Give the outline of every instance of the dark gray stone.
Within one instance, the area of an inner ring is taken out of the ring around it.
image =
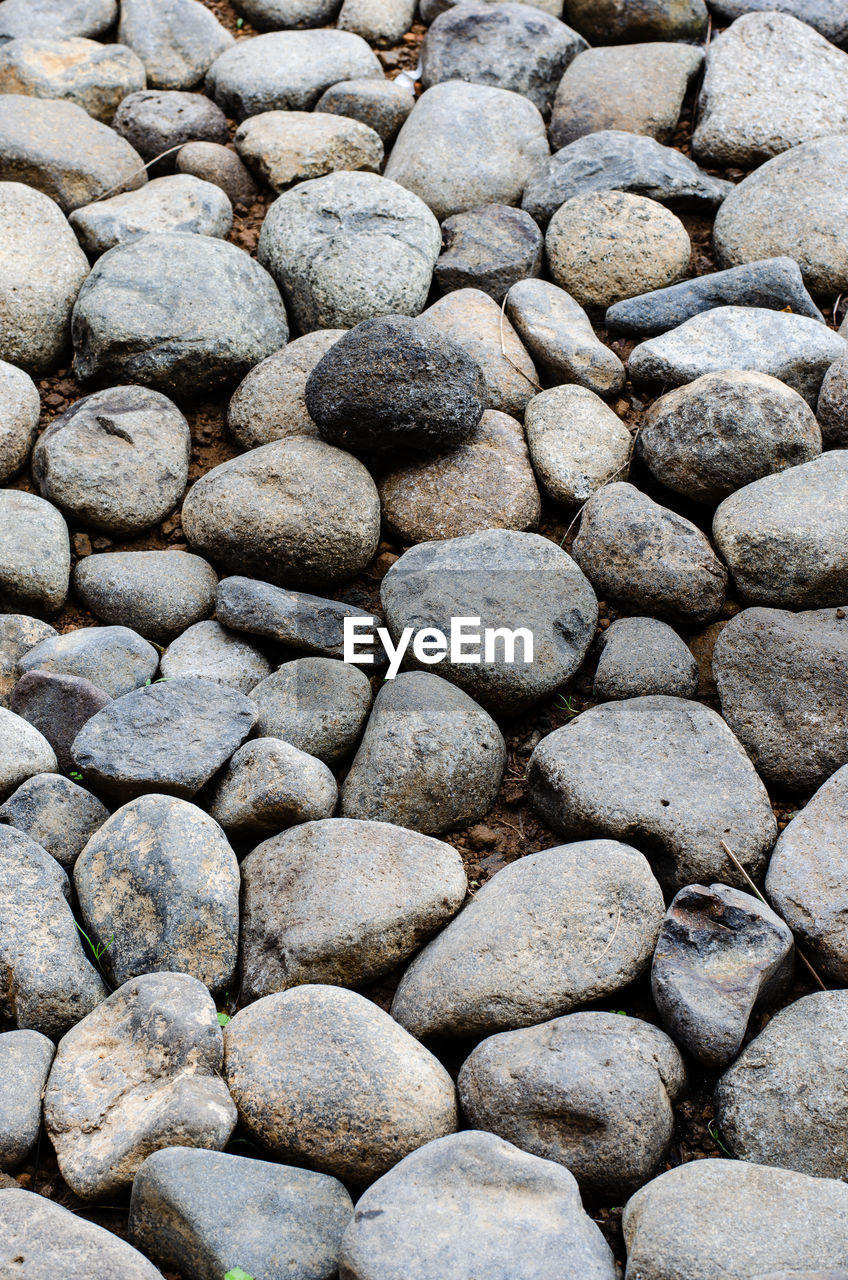
[[[0,394],[2,398],[2,408],[0,412],[0,483],[4,484],[26,465],[36,438],[41,409],[39,393],[33,381],[25,371],[0,359]]]
[[[232,227],[233,215],[229,200],[219,187],[184,174],[174,174],[154,179],[139,190],[112,197],[76,210],[71,215],[71,223],[88,255],[95,256],[145,235],[157,233],[180,233],[225,238]]]
[[[2,1259],[22,1259],[11,1263],[26,1280],[51,1280],[59,1274],[65,1280],[88,1280],[95,1274],[102,1280],[161,1280],[160,1273],[143,1255],[113,1233],[41,1195],[19,1189],[0,1195],[0,1232],[2,1236]]]
[[[176,550],[116,552],[89,556],[78,562],[73,573],[73,590],[88,610],[106,624],[117,624],[119,620],[150,641],[165,644],[214,611],[217,576],[209,564],[200,557]]]
[[[124,98],[114,118],[113,128],[128,141],[145,161],[151,161],[177,146],[195,141],[224,144],[229,140],[226,117],[217,105],[201,94],[166,90],[144,89]],[[153,173],[168,173],[174,171],[176,156],[172,154],[163,158],[153,169]]]
[[[217,621],[203,621],[190,627],[168,646],[161,659],[160,666],[163,677],[168,678],[192,676],[214,681],[247,693],[272,673],[273,666],[260,648],[220,625]]]
[[[56,756],[50,744],[38,730],[26,720],[5,708],[0,708],[0,800],[5,800],[16,790],[19,785],[34,775],[50,771],[55,771],[58,767]]]
[[[0,611],[16,613],[26,611],[54,614],[63,607],[67,595],[70,566],[70,549],[68,529],[62,516],[50,503],[31,493],[14,489],[2,489],[0,493]]]
[[[368,677],[356,666],[322,656],[312,656],[287,662],[251,690],[251,700],[256,710],[255,735],[282,739],[329,764],[335,764],[350,753],[360,738],[370,711],[372,696]]]
[[[593,697],[599,701],[617,700],[650,695],[666,695],[693,699],[697,692],[699,680],[697,664],[688,647],[668,624],[649,617],[629,617],[616,620],[601,636],[601,654],[594,680]]]
[[[480,289],[500,303],[513,285],[529,277],[536,277],[541,274],[543,238],[534,220],[522,210],[501,204],[488,204],[450,217],[442,224],[443,250],[435,266],[435,281],[443,292],[467,288]],[[499,4],[492,11],[504,8]]]
[[[708,14],[704,0],[642,0],[637,6],[626,0],[565,0],[565,18],[594,44],[613,44],[647,40],[700,42],[707,31]]]
[[[220,187],[234,206],[246,209],[258,196],[258,188],[250,172],[235,151],[215,142],[187,142],[174,157],[175,168],[178,173],[188,174]]]
[[[109,811],[99,800],[67,777],[53,773],[40,773],[31,777],[19,786],[0,808],[0,823],[6,823],[25,833],[55,858],[66,871],[70,870],[83,847],[109,816]]]
[[[11,693],[18,679],[18,663],[30,649],[43,640],[57,635],[55,629],[47,623],[23,614],[0,614],[0,708],[8,708]]]
[[[117,698],[150,682],[157,669],[158,656],[154,648],[128,627],[86,627],[47,638],[28,650],[18,662],[21,675],[33,670],[38,670],[76,676],[91,682],[111,697]]]
[[[400,128],[414,107],[415,98],[412,92],[402,84],[395,81],[361,78],[338,82],[325,90],[315,107],[316,111],[346,116],[359,121],[377,132],[386,146],[393,142]]]
[[[222,25],[211,10],[197,0],[122,0],[117,38],[133,49],[145,65],[149,84],[154,89],[191,89],[200,82],[213,61],[234,45],[234,38]]]
[[[614,396],[624,388],[626,371],[619,357],[599,340],[585,311],[566,291],[547,281],[528,279],[511,286],[506,299],[506,312],[521,339],[538,365],[554,383],[578,384],[604,397]]]
[[[848,353],[828,368],[821,386],[816,410],[824,445],[829,448],[839,448],[848,446]]]
[[[238,0],[234,7],[260,32],[268,30],[319,27],[332,23],[340,6],[340,0]]]
[[[730,22],[747,13],[766,10],[789,13],[817,30],[834,44],[844,47],[848,46],[848,15],[841,0],[709,0],[711,10],[720,19]]]
[[[261,737],[244,744],[237,750],[216,782],[208,803],[209,814],[232,836],[268,836],[295,825],[331,817],[336,807],[338,796],[336,781],[327,765],[281,739]]]
[[[0,1034],[0,1071],[3,1081],[3,1091],[0,1100],[0,1169],[11,1170],[26,1159],[36,1144],[41,1126],[41,1099],[55,1051],[51,1040],[35,1030],[16,1030]]]
[[[118,0],[4,0],[0,6],[0,35],[8,38],[39,37],[55,39],[74,37],[99,37],[106,33],[116,20],[118,12]]]
[[[345,617],[374,620],[374,615],[345,603],[279,587],[250,578],[235,576],[222,579],[218,585],[216,601],[216,617],[233,631],[258,636],[281,643],[292,649],[333,658],[341,658],[343,654],[343,627]]]
[[[74,739],[87,721],[111,702],[111,696],[88,680],[78,676],[33,668],[24,673],[14,688],[10,703],[10,709],[34,726],[49,743],[55,753],[59,768],[66,773],[74,767],[71,749]]]

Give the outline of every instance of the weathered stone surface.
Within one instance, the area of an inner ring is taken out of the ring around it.
[[[111,701],[110,696],[88,680],[76,676],[45,671],[34,668],[23,674],[14,688],[10,702],[10,709],[35,727],[43,736],[53,750],[60,769],[67,772],[73,768],[72,743],[84,724]]]
[[[608,839],[560,846],[527,856],[498,871],[475,895],[457,917],[421,952],[404,973],[392,1006],[392,1016],[417,1036],[482,1036],[501,1030],[532,1025],[619,990],[647,971],[663,914],[662,892],[644,856],[632,847]]]
[[[324,656],[311,656],[287,662],[250,692],[256,711],[255,732],[257,736],[270,736],[282,739],[329,764],[334,764],[349,754],[359,740],[368,716],[372,699],[371,687],[366,675],[357,667]]]
[[[223,1044],[213,999],[200,981],[184,973],[149,973],[124,984],[64,1037],[57,1050],[44,1098],[44,1121],[64,1179],[82,1200],[98,1199],[127,1190],[143,1161],[151,1152],[171,1146],[219,1149],[227,1143],[236,1121],[236,1111],[221,1077]]]
[[[204,621],[191,626],[169,645],[161,659],[161,673],[166,678],[195,676],[233,687],[243,693],[248,693],[272,672],[272,665],[261,649],[214,621]]]
[[[143,1255],[113,1233],[41,1195],[17,1188],[0,1196],[0,1232],[2,1236],[2,1260],[10,1259],[18,1272],[28,1280],[50,1280],[60,1273],[64,1280],[87,1280],[95,1274],[102,1280],[160,1280],[160,1273]]]
[[[365,125],[345,117],[317,111],[274,110],[249,117],[237,130],[234,140],[239,155],[272,191],[281,192],[296,182],[316,178],[337,170],[365,170],[379,172],[383,162],[383,145],[379,135]]]
[[[175,166],[176,158],[173,154],[162,155],[183,143],[202,141],[224,144],[230,139],[225,115],[211,100],[200,94],[150,88],[127,96],[118,109],[113,124],[116,131],[129,142],[145,161],[156,161],[148,171],[153,174],[171,173]]]
[[[217,576],[205,560],[185,552],[169,550],[104,553],[88,557],[77,563],[73,576],[73,588],[76,595],[93,614],[107,624],[123,621],[145,638],[163,645],[214,611]]]
[[[747,13],[765,10],[789,13],[817,30],[833,43],[845,47],[848,43],[848,16],[840,0],[710,0],[710,9],[721,19],[732,21]]]
[[[593,687],[593,697],[603,701],[655,695],[665,695],[694,699],[698,689],[698,666],[688,647],[668,625],[656,619],[647,617],[627,617],[615,620],[600,638],[601,652]]]
[[[0,92],[25,95],[46,99],[59,99],[74,102],[95,119],[109,124],[120,102],[128,94],[144,88],[146,77],[144,66],[131,50],[121,45],[104,45],[83,38],[51,39],[37,38],[15,38],[0,49]]]
[[[271,30],[321,26],[332,23],[338,12],[340,0],[239,0],[235,7],[259,32]]]
[[[0,360],[0,467],[0,483],[4,484],[18,472],[27,462],[36,437],[40,413],[40,399],[37,387],[27,373],[11,364]]]
[[[232,227],[232,208],[228,198],[220,188],[185,174],[175,174],[153,180],[140,189],[120,195],[77,209],[71,216],[71,223],[87,253],[95,256],[147,234],[173,232],[225,238]]]
[[[227,413],[227,426],[231,435],[246,449],[254,448],[288,436],[301,435],[317,437],[318,429],[306,408],[305,389],[307,379],[316,365],[346,331],[342,329],[315,330],[295,340],[254,367],[239,386],[229,402]]]
[[[118,12],[118,0],[25,0],[4,0],[0,6],[0,35],[10,38],[29,37],[40,37],[54,39],[77,37],[97,37],[103,35],[115,22]]]
[[[338,793],[335,777],[323,762],[280,739],[261,737],[242,745],[236,752],[215,784],[208,806],[211,815],[230,835],[241,836],[271,835],[291,826],[331,817],[336,807]]]
[[[626,477],[632,450],[632,436],[617,415],[592,391],[582,386],[568,385],[551,388],[535,396],[527,405],[525,419],[528,446],[534,470],[547,496],[556,502],[569,506],[581,505],[597,490],[617,477]]]
[[[19,658],[19,670],[21,674],[36,670],[72,675],[91,682],[111,697],[117,698],[150,682],[157,669],[158,656],[154,647],[127,627],[82,627],[62,635],[47,636]]]
[[[371,614],[343,602],[288,590],[249,578],[235,576],[222,579],[217,589],[217,617],[232,630],[266,638],[296,650],[339,658],[343,656],[343,625],[345,617],[374,618]]]
[[[57,767],[56,757],[50,744],[37,728],[11,710],[0,708],[0,727],[2,731],[0,738],[0,799],[6,800],[20,784],[36,774],[54,771]]]
[[[343,0],[337,26],[341,29],[352,31],[364,38],[371,44],[383,47],[398,43],[412,25],[416,8],[415,0]]]
[[[457,1079],[462,1111],[473,1128],[495,1133],[523,1150],[565,1166],[574,1175],[584,1195],[619,1198],[637,1189],[652,1177],[670,1145],[674,1129],[673,1103],[683,1094],[686,1083],[685,1065],[674,1043],[657,1028],[638,1019],[605,1012],[575,1013],[540,1025],[503,1033],[486,1039],[467,1058]]]
[[[225,1029],[225,1078],[247,1132],[285,1161],[297,1160],[356,1185],[373,1181],[417,1147],[457,1129],[457,1111],[454,1084],[438,1060],[376,1005],[347,989],[315,984],[269,995],[239,1011]]]
[[[3,1080],[3,1092],[0,1098],[0,1169],[9,1170],[22,1162],[30,1153],[37,1141],[41,1123],[41,1099],[54,1054],[54,1046],[48,1038],[37,1031],[15,1030],[0,1034],[0,1070]]]
[[[63,517],[50,503],[31,493],[14,489],[3,489],[0,493],[0,609],[7,611],[27,610],[37,613],[55,613],[63,606],[67,595],[70,566],[70,550],[68,530]]]
[[[506,299],[506,313],[535,361],[554,383],[578,384],[602,396],[615,396],[625,385],[625,370],[619,357],[598,339],[585,312],[569,294],[548,281],[527,279],[512,286]]]
[[[316,105],[318,111],[350,117],[373,129],[381,138],[386,146],[393,142],[401,126],[411,112],[415,102],[414,96],[404,84],[394,81],[362,78],[338,82],[326,89]]]
[[[258,189],[249,171],[235,152],[218,143],[206,141],[192,141],[185,144],[174,157],[175,167],[178,173],[186,173],[218,186],[222,189],[235,207],[245,210],[257,196]]]
[[[615,44],[632,40],[658,40],[699,42],[706,32],[708,15],[704,0],[645,0],[636,7],[625,0],[565,0],[565,18],[592,42]]]
[[[85,844],[109,816],[109,812],[99,800],[70,779],[55,773],[39,773],[24,781],[0,807],[0,823],[6,823],[22,831],[53,856],[65,870],[70,870]]]
[[[541,272],[543,239],[537,225],[526,212],[501,204],[486,204],[446,219],[442,226],[443,250],[435,266],[435,280],[443,292],[468,288],[480,290],[500,303],[512,286],[527,278],[539,276]]]
[[[829,367],[822,383],[816,410],[824,445],[831,448],[839,448],[848,445],[848,353]]]
[[[234,39],[218,20],[212,11],[197,0],[121,0],[120,21],[118,29],[118,39],[133,49],[145,65],[150,87],[158,89],[191,89],[200,82],[213,61],[234,45]]]
[[[662,695],[606,703],[591,709],[540,741],[531,758],[528,777],[531,799],[548,824],[569,838],[605,837],[632,840],[644,848],[661,883],[674,892],[689,883],[719,879],[731,884],[742,881],[719,845],[725,839],[753,879],[761,877],[776,836],[776,822],[765,789],[744,750],[720,716],[702,704]]]
[[[461,905],[468,889],[460,856],[448,844],[389,823],[331,818],[302,825],[263,842],[242,862],[243,892],[241,963],[243,1000],[248,1001],[307,982],[356,987],[376,980],[404,961],[451,919]]]
[[[652,966],[652,995],[667,1032],[709,1071],[723,1070],[739,1054],[752,1014],[769,1008],[788,992],[793,976],[793,940],[791,930],[770,908],[751,895],[718,883],[707,886],[695,884],[681,889],[671,903],[661,929]]]
[[[18,661],[41,640],[56,636],[56,630],[45,622],[25,615],[0,613],[0,707],[8,708],[12,690],[18,679]]]

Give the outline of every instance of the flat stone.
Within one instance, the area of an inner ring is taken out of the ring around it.
[[[385,47],[399,42],[412,25],[415,16],[416,6],[415,0],[343,0],[337,23],[339,29],[353,31],[377,47]]]
[[[658,40],[700,42],[707,31],[708,13],[703,0],[646,0],[635,8],[625,0],[565,0],[565,18],[592,42],[616,44],[634,40]]]
[[[166,644],[195,623],[207,617],[214,611],[217,576],[205,560],[185,552],[170,550],[121,552],[92,555],[78,562],[73,573],[73,588],[76,595],[90,612],[107,624],[117,624],[120,619],[145,638],[157,643]]]
[[[361,996],[338,987],[313,984],[266,996],[239,1011],[225,1027],[226,1056],[225,1077],[246,1132],[285,1162],[297,1161],[356,1185],[374,1181],[414,1149],[457,1129],[457,1108],[453,1082],[441,1063],[381,1009]]]
[[[469,288],[482,291],[499,303],[519,280],[541,275],[543,238],[534,220],[522,210],[501,204],[488,204],[446,218],[442,226],[443,250],[436,264],[434,275],[437,284],[444,293]]]
[[[250,172],[235,152],[216,142],[202,141],[190,141],[183,146],[173,159],[177,173],[186,173],[218,186],[227,196],[233,205],[245,209],[254,201],[258,193],[258,189]]]
[[[222,25],[211,10],[197,0],[122,0],[118,36],[119,40],[133,49],[145,64],[149,87],[156,89],[191,89],[201,81],[213,62],[234,45],[234,38]]]
[[[627,477],[634,440],[622,421],[593,391],[578,385],[566,385],[552,388],[533,397],[526,407],[525,420],[528,447],[534,470],[546,495],[555,502],[571,507],[581,505],[595,492],[617,477]]]
[[[87,253],[95,257],[115,247],[151,233],[177,232],[225,238],[232,227],[232,208],[228,199],[220,188],[185,174],[176,174],[153,180],[137,191],[129,192],[76,210],[71,216],[71,223]]]
[[[219,584],[217,594],[217,616],[231,630],[259,636],[283,644],[292,649],[339,658],[343,655],[343,624],[346,617],[369,619],[375,616],[345,603],[278,587],[249,578],[235,576],[223,579]]]
[[[0,707],[8,707],[12,691],[18,679],[18,662],[27,652],[43,639],[56,636],[56,630],[45,622],[20,614],[8,614],[0,613]]]
[[[145,161],[158,161],[150,169],[150,173],[170,173],[174,170],[176,158],[173,154],[166,156],[162,154],[182,144],[199,141],[224,144],[230,140],[226,117],[217,105],[203,95],[175,90],[142,87],[140,91],[127,96],[120,105],[113,123],[115,130],[128,141]]]
[[[111,121],[122,99],[129,94],[144,88],[147,76],[143,64],[130,49],[117,44],[106,45],[78,37],[61,40],[36,38],[15,38],[0,49],[0,92],[74,102],[95,119],[107,124]]]
[[[106,33],[116,20],[118,12],[118,0],[26,0],[4,0],[0,6],[0,35],[10,38],[37,37],[56,39],[74,37],[98,37]]]
[[[21,675],[34,670],[52,672],[80,677],[94,684],[112,698],[117,698],[149,683],[157,670],[158,656],[154,647],[126,626],[84,627],[59,635],[49,636],[26,651],[19,660],[19,671]]]
[[[824,445],[831,448],[839,448],[848,445],[848,353],[829,367],[825,375],[819,395],[816,411]]]
[[[468,887],[460,856],[446,843],[389,823],[332,818],[295,827],[260,844],[242,863],[243,891],[241,963],[243,999],[249,1001],[309,982],[354,988],[375,981],[405,961],[451,919],[463,902]]]
[[[22,1259],[23,1266],[19,1273],[31,1280],[50,1280],[59,1273],[66,1280],[86,1280],[95,1274],[107,1280],[160,1280],[160,1273],[144,1256],[116,1235],[41,1195],[18,1188],[0,1197],[0,1229],[3,1241],[3,1258]],[[21,1263],[12,1263],[20,1270]]]
[[[318,429],[306,408],[305,393],[306,381],[317,363],[346,331],[342,329],[315,330],[295,340],[254,367],[239,386],[229,402],[227,413],[227,429],[236,441],[245,448],[251,449],[288,436],[301,435],[318,437]]]
[[[4,484],[26,465],[36,438],[41,409],[38,390],[33,381],[23,370],[7,362],[0,360],[0,453],[0,483]]]
[[[0,1102],[0,1167],[4,1170],[12,1169],[26,1159],[36,1144],[41,1127],[41,1099],[55,1051],[52,1042],[38,1031],[15,1030],[0,1034],[0,1063],[4,1084],[3,1096]]]
[[[848,16],[840,0],[710,0],[710,8],[721,20],[732,21],[747,13],[765,10],[789,13],[817,30],[835,45],[848,46]]]
[[[615,620],[600,637],[601,653],[594,680],[593,697],[599,701],[619,700],[645,696],[661,695],[694,698],[698,689],[698,667],[691,651],[671,627],[653,617],[626,617]]]
[[[761,878],[778,831],[767,793],[744,750],[722,718],[703,704],[664,695],[609,702],[592,708],[542,740],[531,756],[528,778],[532,802],[549,826],[572,840],[594,837],[637,840],[645,849],[663,887],[676,893],[684,885],[721,878],[725,883],[743,883],[719,844],[724,839],[753,879]]]
[[[370,682],[364,672],[355,666],[326,657],[310,656],[287,662],[250,692],[256,711],[255,735],[282,739],[330,765],[350,754],[362,734],[371,707],[372,697]]]
[[[237,1116],[222,1078],[223,1042],[213,999],[200,981],[184,973],[150,973],[127,982],[71,1030],[59,1044],[44,1098],[44,1122],[65,1181],[82,1200],[100,1199],[127,1191],[143,1161],[153,1152],[169,1146],[221,1149],[230,1138]],[[97,1066],[108,1055],[109,1071]]]
[[[22,675],[11,694],[10,709],[36,728],[44,737],[54,752],[59,768],[66,772],[73,768],[71,746],[77,734],[90,718],[110,703],[111,697],[88,680],[72,675],[44,671],[34,668]]]
[[[197,623],[188,628],[167,647],[160,660],[161,673],[165,678],[186,677],[198,677],[232,687],[246,694],[269,675],[274,668],[261,649],[234,632],[228,630],[218,622],[209,620]]]
[[[85,844],[109,816],[109,812],[100,801],[69,778],[56,773],[39,773],[24,781],[0,807],[0,823],[6,823],[22,831],[53,856],[66,871],[70,870]]]
[[[620,990],[647,971],[663,914],[662,892],[644,856],[632,847],[609,839],[559,846],[520,858],[497,872],[480,888],[459,915],[413,960],[401,980],[392,1005],[392,1017],[417,1036],[485,1036],[497,1031],[533,1025]]]
[[[50,503],[31,493],[14,489],[3,489],[0,493],[0,610],[11,612],[25,610],[37,613],[55,613],[63,607],[67,595],[70,567],[70,549],[68,529],[62,516]]]
[[[401,126],[412,110],[415,102],[414,95],[402,84],[395,81],[359,78],[336,83],[325,90],[315,107],[317,111],[345,116],[359,121],[376,132],[386,146],[393,142]]]
[[[506,313],[535,362],[554,383],[574,383],[606,397],[616,395],[625,385],[625,369],[619,357],[598,339],[584,310],[567,292],[547,281],[527,279],[512,286],[506,298]]]
[[[316,178],[337,170],[364,170],[379,172],[383,162],[383,142],[374,130],[363,124],[345,117],[317,111],[274,110],[251,117],[239,126],[234,138],[236,149],[243,160],[274,192],[281,192],[296,182]]]
[[[269,836],[295,825],[331,817],[336,808],[338,789],[332,773],[323,762],[280,739],[261,737],[244,744],[237,750],[216,782],[208,805],[210,815],[233,837]]]

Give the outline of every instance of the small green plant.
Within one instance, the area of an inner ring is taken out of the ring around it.
[[[69,776],[71,779],[77,782],[81,782],[83,778],[82,772],[76,771],[70,771]]]
[[[237,1266],[226,1273],[223,1280],[255,1280],[252,1276],[245,1272],[242,1268]]]
[[[724,1145],[719,1136],[717,1123],[713,1122],[708,1125],[708,1131],[713,1140],[725,1155],[730,1158],[735,1158],[732,1152]]]
[[[573,704],[571,697],[566,697],[562,694],[558,694],[556,700],[557,704],[571,717],[575,717],[580,714],[580,709]]]
[[[99,942],[95,944],[82,927],[75,921],[75,926],[87,944],[99,968],[103,972],[102,958],[114,943],[115,939],[114,932],[107,942]]]
[[[233,1019],[224,1011],[220,1011],[217,1015],[219,1025],[223,1028]]]
[[[628,1016],[625,1010],[611,1010],[610,1012],[617,1015],[626,1017]]]
[[[238,30],[242,29],[244,25],[244,19],[240,17],[237,20],[236,25]]]

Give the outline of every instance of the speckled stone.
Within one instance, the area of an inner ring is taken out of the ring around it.
[[[65,870],[70,870],[85,844],[109,816],[109,811],[98,799],[69,778],[56,773],[39,773],[24,781],[0,807],[0,822],[9,824],[28,835],[56,859]]]
[[[139,551],[96,554],[77,562],[73,575],[73,589],[76,595],[94,615],[107,624],[125,623],[149,641],[166,644],[214,611],[217,576],[209,564],[200,557],[176,550],[161,551]]]
[[[270,736],[282,739],[329,764],[334,764],[350,754],[361,736],[371,707],[372,695],[370,683],[364,672],[355,666],[322,656],[310,656],[287,662],[250,692],[256,711],[255,733],[259,736]]]
[[[345,333],[344,329],[314,330],[296,339],[254,367],[240,384],[230,400],[227,412],[227,428],[235,440],[249,450],[292,435],[318,436],[318,429],[306,407],[305,394],[306,381],[317,363]]]

